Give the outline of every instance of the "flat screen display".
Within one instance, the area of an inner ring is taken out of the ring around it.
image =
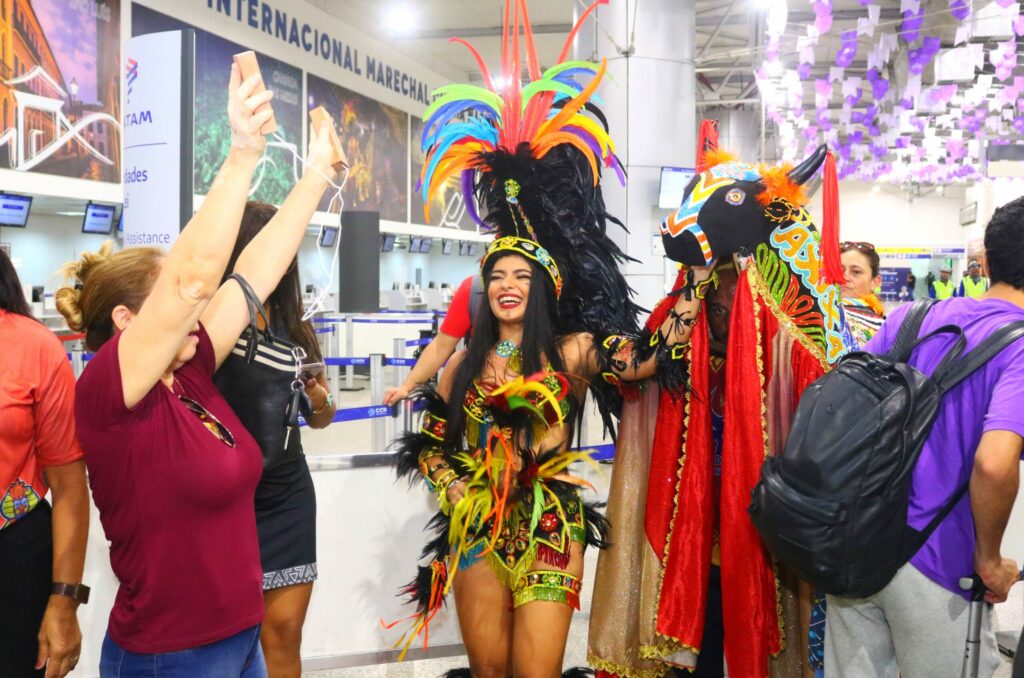
[[[419,253],[422,245],[422,237],[416,236],[412,236],[410,239],[410,244],[408,250],[411,253]]]
[[[419,253],[429,253],[431,249],[432,245],[432,237],[424,237],[421,242],[421,245],[419,249]]]
[[[117,229],[119,234],[123,233],[124,229],[123,218],[123,208],[122,208],[118,221],[118,225]]]
[[[381,252],[389,252],[393,251],[395,245],[396,237],[394,234],[383,234],[382,241]]]
[[[470,243],[465,241],[459,241],[459,255],[464,256],[468,255]]]
[[[321,231],[319,241],[319,246],[327,248],[333,247],[336,243],[339,232],[339,227],[334,227],[324,226]]]
[[[17,227],[23,228],[26,226],[33,197],[0,193],[0,226]]]
[[[681,206],[686,187],[696,174],[695,168],[670,167],[661,167],[661,175],[658,208],[676,210]]]
[[[442,245],[442,254],[446,255],[450,255],[453,251],[454,241],[450,240],[443,240]]]
[[[475,257],[479,255],[479,243],[473,242],[469,246],[469,256]]]
[[[105,205],[90,202],[86,205],[82,228],[82,232],[92,234],[109,235],[113,227],[113,222],[116,209],[115,205]]]

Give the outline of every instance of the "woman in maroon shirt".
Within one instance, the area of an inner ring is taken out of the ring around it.
[[[86,331],[86,346],[97,352],[76,386],[76,418],[94,497],[111,550],[111,565],[120,583],[102,652],[100,676],[264,676],[266,672],[258,641],[263,605],[253,500],[261,469],[261,451],[215,388],[211,377],[248,323],[247,304],[236,281],[219,284],[238,230],[252,175],[266,143],[259,131],[270,116],[268,92],[254,94],[258,75],[241,82],[237,66],[232,67],[227,114],[231,125],[231,149],[205,201],[166,256],[154,248],[131,248],[112,255],[110,243],[66,267],[65,273],[79,284],[58,290],[58,307],[72,328]],[[306,171],[272,221],[240,256],[235,268],[263,300],[274,289],[294,257],[312,214],[333,174],[328,134],[312,130]]]

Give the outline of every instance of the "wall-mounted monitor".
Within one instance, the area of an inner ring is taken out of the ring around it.
[[[111,234],[116,208],[114,205],[107,205],[90,202],[86,204],[82,227],[82,233],[105,235],[109,236]]]
[[[422,239],[420,247],[418,251],[421,253],[429,253],[431,249],[432,245],[432,237],[424,237]]]
[[[453,251],[454,241],[446,239],[442,240],[442,254],[446,255],[450,255]]]
[[[124,228],[123,219],[124,213],[122,208],[119,216],[117,230],[118,234],[123,234]]]
[[[0,227],[17,227],[22,228],[26,227],[29,214],[32,202],[32,197],[28,196],[0,193]]]
[[[393,251],[395,245],[396,239],[396,234],[385,233],[382,237],[381,252],[389,252]]]
[[[338,227],[323,226],[321,230],[319,238],[319,246],[322,247],[329,248],[334,247],[337,241],[340,228]]]
[[[470,243],[466,241],[459,241],[459,256],[467,256],[469,252],[469,247]]]
[[[692,168],[674,167],[661,167],[661,173],[658,208],[676,210],[681,206],[686,187],[696,174],[696,170]]]
[[[480,248],[479,243],[471,242],[469,249],[469,256],[478,257]]]
[[[422,245],[422,237],[418,236],[410,236],[410,243],[408,249],[409,253],[419,253]]]

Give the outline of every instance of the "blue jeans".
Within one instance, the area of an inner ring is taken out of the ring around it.
[[[226,639],[198,647],[181,651],[153,654],[140,654],[129,652],[119,647],[107,633],[103,642],[100,666],[100,678],[267,678],[267,670],[260,644],[260,625],[256,625]]]

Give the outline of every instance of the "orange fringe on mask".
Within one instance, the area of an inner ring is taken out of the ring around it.
[[[719,149],[715,149],[707,152],[704,156],[703,167],[705,171],[717,165],[735,162],[737,161],[737,157],[727,151]]]
[[[765,189],[756,196],[761,205],[767,206],[773,199],[780,198],[795,206],[805,205],[808,201],[805,188],[791,179],[789,173],[792,169],[792,165],[787,164],[779,166],[761,166],[759,169]]]

